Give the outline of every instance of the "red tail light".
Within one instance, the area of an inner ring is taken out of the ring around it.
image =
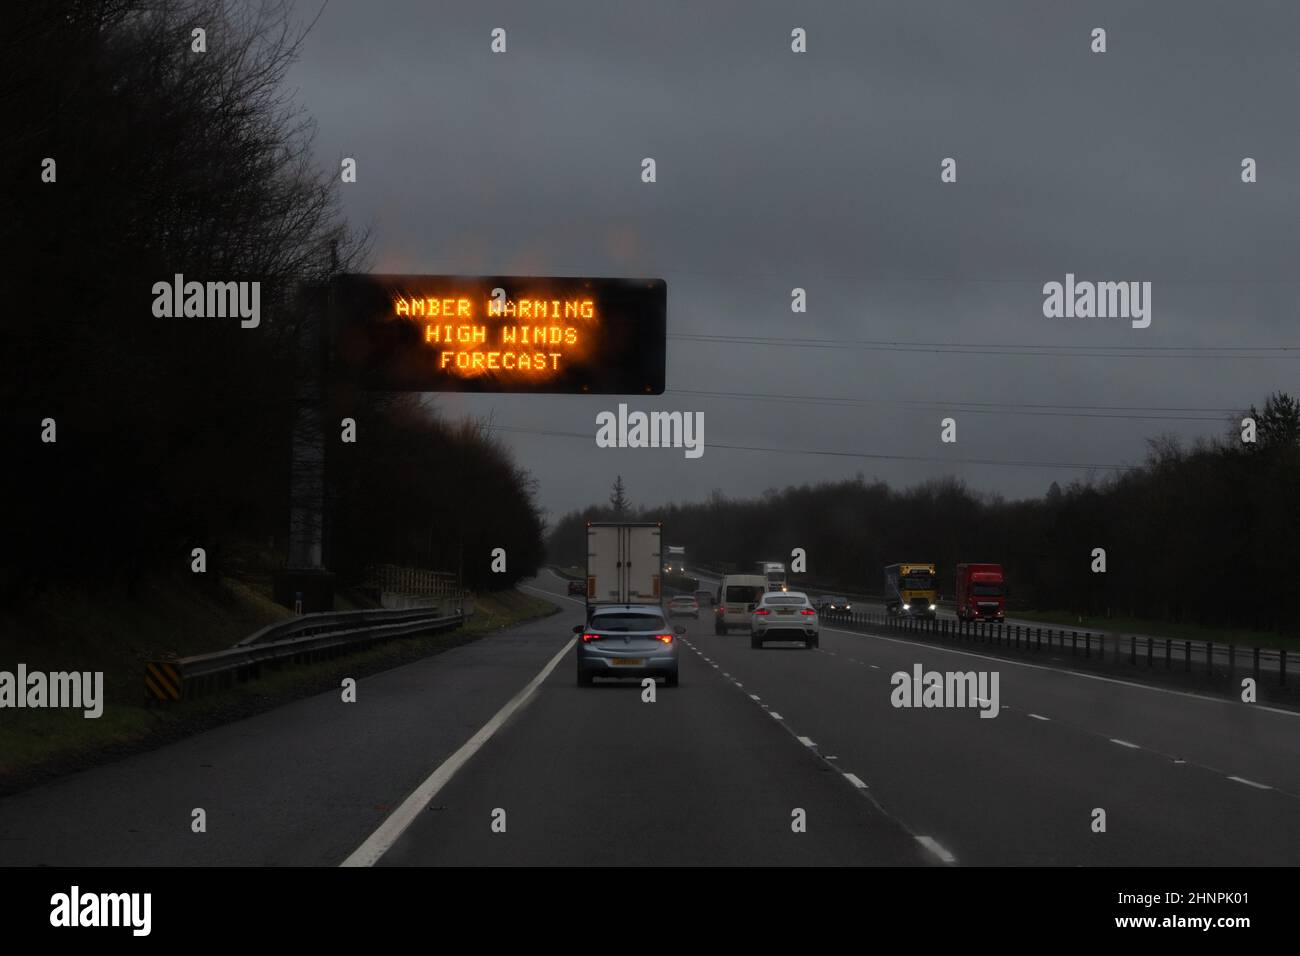
[[[770,611],[766,608],[759,608],[754,611],[754,614],[759,615],[769,615]]]
[[[806,608],[801,610],[801,614],[805,616],[811,616],[817,613],[814,609],[810,608]]]
[[[601,635],[597,634],[589,633],[585,633],[581,636],[584,643],[601,639]]]
[[[659,634],[661,635],[656,635],[656,639],[666,644],[671,643],[673,639],[673,634]]]

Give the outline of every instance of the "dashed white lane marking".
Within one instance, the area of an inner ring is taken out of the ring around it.
[[[1042,721],[1049,721],[1050,718],[1034,713],[1030,713],[1029,716],[1035,719]]]
[[[1229,776],[1228,779],[1251,787],[1263,790],[1272,790],[1274,787],[1256,782],[1235,775],[1233,776]]]
[[[797,738],[804,746],[809,747],[814,747],[815,745],[813,741],[809,738],[805,736],[797,736]]]
[[[1131,749],[1140,749],[1139,745],[1115,738],[1109,738],[1112,743]]]
[[[850,782],[855,787],[859,789],[867,789],[867,785],[861,779],[851,772],[844,772],[843,774],[844,778]]]
[[[869,666],[873,669],[880,669],[879,665],[871,664]]]
[[[931,837],[927,836],[916,836],[918,842],[942,861],[946,864],[954,863],[956,859],[954,855],[947,850]]]
[[[750,694],[749,696],[752,700],[757,701],[761,700],[762,699],[758,696],[760,695]]]
[[[571,638],[550,660],[532,680],[511,699],[481,728],[427,777],[341,865],[347,867],[371,867],[386,853],[443,787],[450,781],[455,774],[495,733],[506,721],[531,700],[537,689],[575,645],[577,638]]]
[[[774,711],[768,711],[770,715],[773,719],[780,720],[784,719],[780,714]]]

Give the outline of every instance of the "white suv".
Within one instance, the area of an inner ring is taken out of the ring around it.
[[[772,591],[764,594],[751,614],[751,648],[760,648],[765,640],[802,641],[808,649],[819,646],[819,616],[805,593],[792,591]]]

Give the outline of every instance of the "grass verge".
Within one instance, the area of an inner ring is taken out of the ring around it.
[[[212,696],[150,710],[143,700],[143,660],[164,647],[182,655],[231,646],[246,634],[283,615],[281,609],[251,590],[189,605],[196,595],[161,586],[143,605],[134,601],[92,611],[72,596],[51,619],[49,606],[26,613],[25,621],[3,620],[0,626],[44,624],[39,641],[6,641],[0,648],[0,669],[13,670],[19,660],[31,670],[104,670],[106,706],[98,719],[86,719],[81,711],[5,709],[0,724],[0,794],[16,792],[61,775],[177,740],[212,727],[268,710],[287,702],[338,688],[343,676],[358,678],[419,660],[522,622],[558,612],[557,604],[516,590],[475,596],[472,620],[458,630],[396,638],[348,656],[312,664],[271,669],[260,678]]]

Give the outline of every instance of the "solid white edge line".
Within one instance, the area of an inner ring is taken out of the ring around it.
[[[1030,713],[1029,716],[1035,719],[1042,721],[1049,721],[1050,718],[1034,713]]]
[[[851,772],[844,772],[843,775],[852,785],[859,789],[868,789],[864,781]]]
[[[956,857],[931,837],[926,836],[916,836],[917,841],[946,864],[955,863]]]
[[[372,867],[394,844],[440,790],[451,780],[454,775],[494,734],[512,715],[531,699],[537,688],[548,676],[576,643],[576,637],[570,639],[550,660],[534,678],[496,713],[483,727],[425,779],[351,855],[339,865],[345,867]]]
[[[767,711],[771,717],[776,720],[783,720],[784,718],[778,713],[774,711]]]
[[[815,745],[813,741],[806,736],[797,736],[797,738],[804,746],[809,747],[814,747]]]
[[[1068,676],[1110,683],[1148,691],[1174,695],[1224,705],[1232,705],[1235,700],[1214,697],[1166,688],[1063,668],[1052,667],[1001,657],[997,657],[960,650],[936,643],[926,643],[907,640],[861,631],[851,631],[828,627],[824,630],[847,635],[887,641],[942,652],[992,661],[1007,665],[1053,672]],[[1260,704],[1250,704],[1251,709],[1300,718],[1300,711],[1289,710]]]
[[[1110,742],[1131,749],[1141,749],[1139,745],[1116,738],[1109,738]]]
[[[1272,786],[1259,783],[1234,775],[1235,776],[1229,776],[1228,779],[1251,787],[1263,790],[1270,790],[1274,789]]]

